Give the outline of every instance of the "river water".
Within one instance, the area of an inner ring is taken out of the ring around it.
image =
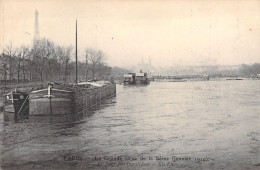
[[[247,80],[237,81],[211,81],[177,82],[152,82],[147,86],[129,86],[117,85],[117,97],[111,98],[77,122],[65,123],[52,123],[40,117],[41,121],[27,120],[22,122],[4,121],[1,113],[1,169],[8,169],[127,169],[260,169],[260,140],[259,136],[260,130],[259,116],[260,112],[260,80]]]

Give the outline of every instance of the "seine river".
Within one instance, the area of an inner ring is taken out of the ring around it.
[[[260,169],[260,140],[259,136],[260,130],[259,116],[260,112],[260,80],[248,80],[230,81],[151,82],[149,86],[129,86],[117,85],[117,96],[110,99],[93,111],[77,122],[65,123],[50,123],[49,119],[42,117],[37,121],[28,120],[16,123],[12,121],[4,122],[2,113],[0,126],[1,134],[1,169],[8,169]]]

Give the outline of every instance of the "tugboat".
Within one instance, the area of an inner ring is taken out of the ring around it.
[[[124,85],[149,85],[150,83],[150,79],[149,81],[148,75],[147,73],[143,73],[141,69],[140,72],[141,73],[129,73],[124,75]]]

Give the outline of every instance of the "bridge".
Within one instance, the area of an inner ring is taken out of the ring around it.
[[[185,81],[194,79],[195,80],[209,80],[210,76],[208,75],[190,75],[174,76],[167,76],[157,75],[153,75],[155,76],[151,76],[150,79],[152,81],[161,81],[165,80],[172,81]]]

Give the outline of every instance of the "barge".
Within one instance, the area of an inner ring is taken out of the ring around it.
[[[101,86],[97,86],[93,85],[89,82],[85,82],[80,84],[69,87],[63,85],[51,84],[47,88],[40,90],[32,91],[29,98],[29,115],[63,115],[76,113],[84,111],[94,105],[98,104],[103,100],[110,97],[115,96],[116,92],[116,84],[112,84],[108,83]]]
[[[81,112],[85,111],[107,99],[116,95],[116,83],[105,82],[101,82],[96,83],[88,82],[83,82],[76,85],[69,84],[65,84],[49,83],[47,87],[46,86],[40,89],[38,88],[26,93],[27,92],[12,91],[6,95],[6,100],[12,103],[14,108],[14,117],[18,117],[22,118],[32,116],[49,116],[70,115],[77,114]]]

